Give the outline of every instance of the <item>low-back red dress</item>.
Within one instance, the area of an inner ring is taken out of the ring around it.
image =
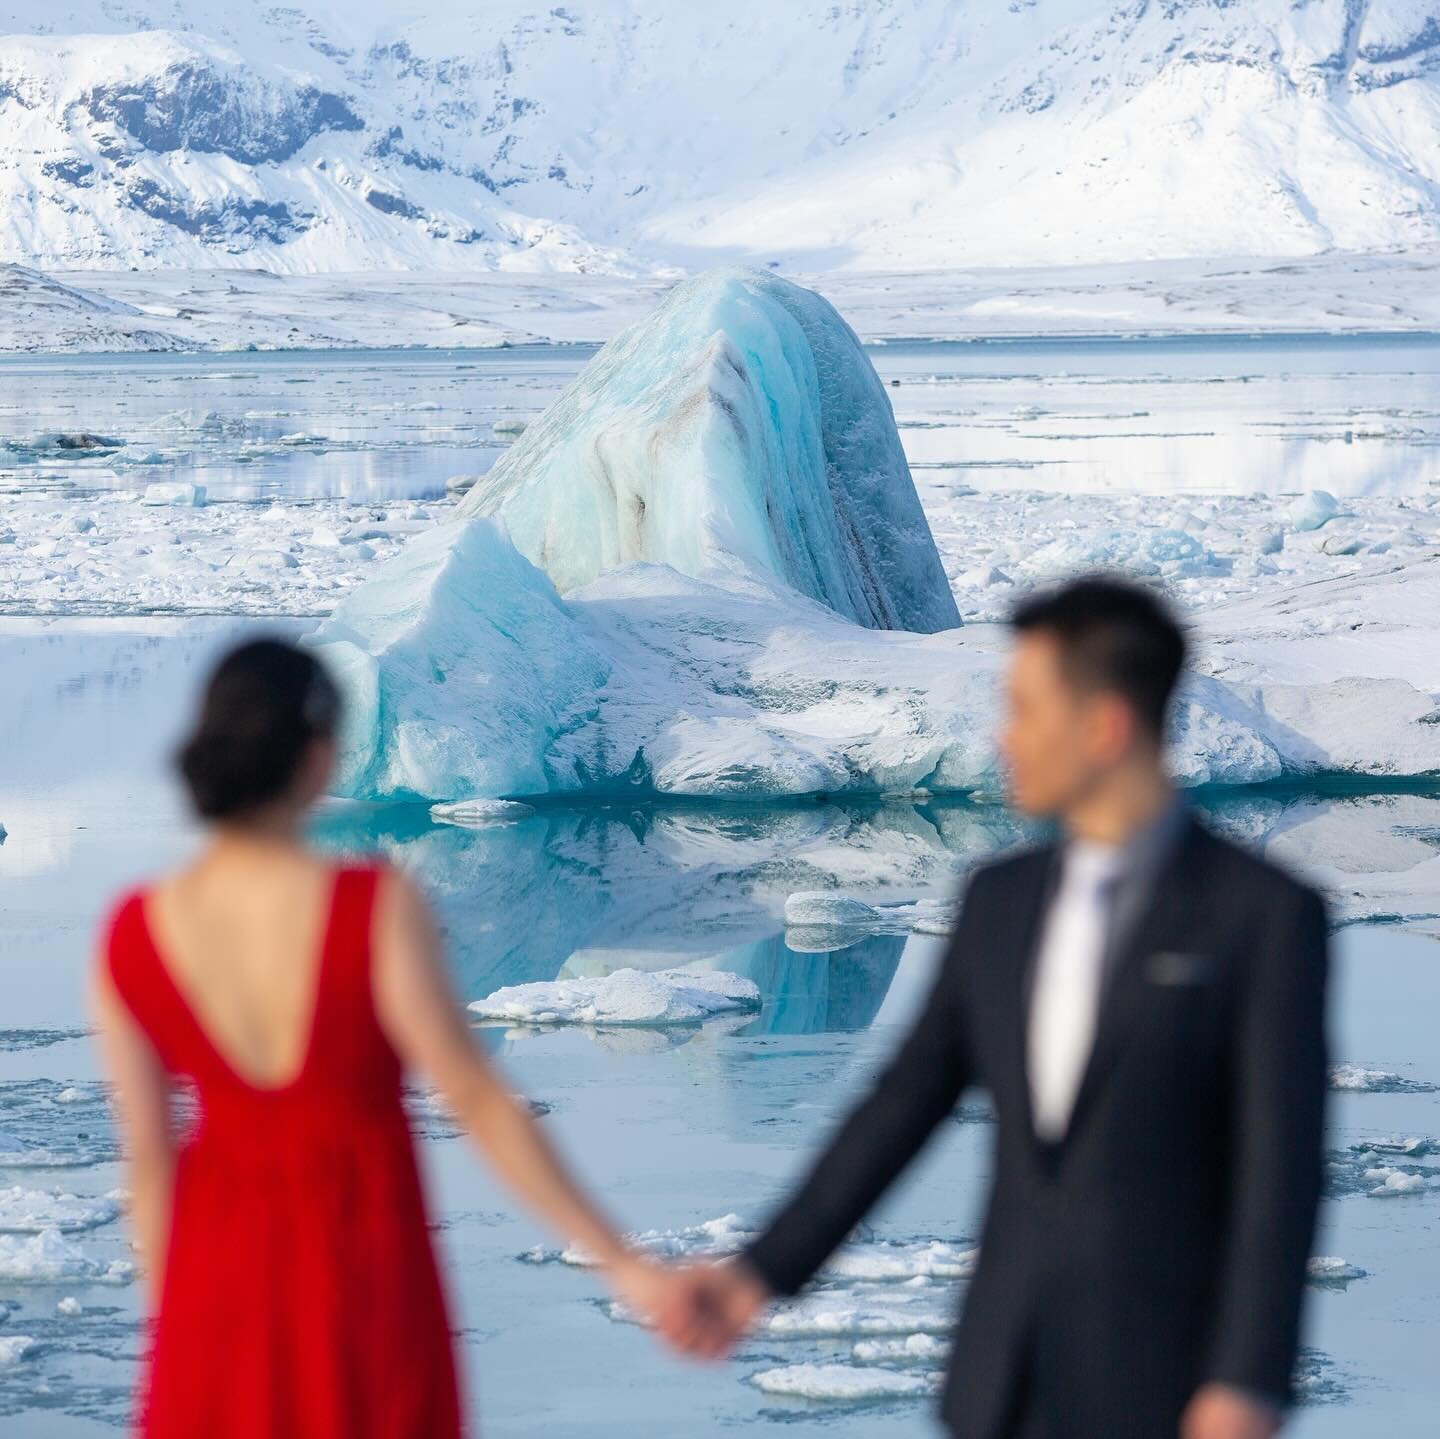
[[[379,863],[336,869],[306,1054],[297,1076],[282,1086],[256,1086],[238,1075],[210,1041],[161,959],[146,923],[143,890],[129,893],[112,911],[104,954],[114,986],[172,1075],[193,1081],[199,1100],[199,1119],[179,1150],[162,1297],[141,1381],[138,1432],[150,1439],[454,1439],[462,1427],[451,1336],[410,1129],[402,1105],[402,1065],[378,1023],[371,996],[370,929]]]

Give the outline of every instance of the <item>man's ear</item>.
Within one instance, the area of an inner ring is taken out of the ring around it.
[[[1101,750],[1107,760],[1118,761],[1130,753],[1139,738],[1139,719],[1132,704],[1118,692],[1105,690],[1095,694],[1093,715]]]

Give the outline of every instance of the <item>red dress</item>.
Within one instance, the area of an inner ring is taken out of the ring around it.
[[[279,1087],[257,1087],[238,1075],[209,1040],[155,950],[138,890],[121,901],[111,916],[106,958],[114,986],[172,1075],[194,1080],[201,1112],[179,1152],[162,1298],[142,1381],[139,1432],[151,1439],[455,1439],[462,1432],[451,1334],[401,1089],[402,1065],[374,1015],[370,982],[370,919],[380,865],[341,867],[335,875],[306,1056],[295,1080]]]

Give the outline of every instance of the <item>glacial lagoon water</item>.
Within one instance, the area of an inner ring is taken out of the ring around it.
[[[1413,492],[1440,480],[1439,334],[1385,336],[1294,335],[1067,340],[899,341],[869,348],[887,386],[917,483],[1061,491],[1269,493],[1319,487],[1340,495]],[[579,344],[456,351],[352,351],[2,358],[0,362],[0,471],[34,479],[35,472],[101,488],[194,470],[216,499],[341,495],[361,501],[439,496],[449,476],[486,470],[508,440],[493,425],[535,417],[595,352]],[[120,451],[69,452],[30,443],[49,434],[76,432],[125,441]]]
[[[939,953],[939,938],[899,933],[800,938],[783,930],[783,900],[794,890],[833,887],[874,896],[951,894],[968,864],[1031,833],[995,806],[954,803],[716,807],[619,803],[542,810],[517,825],[474,830],[434,824],[421,807],[332,806],[316,819],[316,840],[337,853],[380,849],[426,884],[442,915],[457,990],[471,1000],[504,984],[696,962],[749,975],[762,992],[759,1012],[669,1031],[481,1028],[480,1035],[517,1087],[548,1108],[546,1123],[628,1228],[664,1232],[671,1252],[703,1252],[712,1234],[756,1222],[901,1034]],[[105,1198],[122,1180],[84,1015],[83,978],[99,909],[122,886],[180,858],[195,836],[163,765],[185,695],[214,645],[242,627],[221,621],[46,622],[36,634],[10,619],[0,640],[35,678],[24,712],[9,715],[13,759],[0,798],[0,949],[5,998],[0,1053],[0,1217],[39,1213],[68,1231],[43,1245],[23,1219],[0,1238],[0,1340],[16,1340],[0,1373],[0,1426],[30,1438],[111,1433],[124,1418],[139,1345],[139,1287],[112,1268],[131,1256]],[[933,1263],[935,1240],[962,1251],[973,1242],[992,1134],[982,1096],[971,1098],[874,1219],[850,1276],[832,1276],[795,1323],[757,1336],[725,1367],[675,1363],[610,1311],[593,1275],[534,1252],[553,1241],[514,1209],[423,1093],[415,1103],[473,1407],[488,1434],[728,1433],[739,1422],[858,1435],[930,1433],[926,1363],[859,1362],[855,1346],[941,1330],[964,1284]],[[1440,1137],[1440,972],[1432,939],[1373,922],[1338,932],[1335,1057],[1373,1073],[1333,1097],[1330,1141],[1336,1174],[1317,1250],[1366,1273],[1312,1289],[1301,1439],[1425,1431],[1440,1395],[1430,1357],[1440,1330],[1440,1166],[1424,1147],[1357,1158],[1366,1142]],[[1216,825],[1269,844],[1311,826],[1329,845],[1315,860],[1356,867],[1357,884],[1401,832],[1440,845],[1440,796],[1279,792],[1197,796]],[[861,1401],[766,1394],[754,1379],[803,1365],[836,1365],[880,1385],[880,1396]],[[1376,1166],[1414,1177],[1414,1188],[1377,1197]],[[1422,894],[1405,911],[1413,924],[1438,907]]]
[[[678,1253],[700,1253],[758,1220],[904,1030],[942,943],[926,934],[786,935],[782,912],[789,893],[831,887],[872,899],[952,896],[970,863],[1027,835],[1002,809],[965,803],[713,807],[622,802],[545,809],[518,825],[476,831],[435,824],[417,807],[332,807],[317,820],[317,841],[339,852],[382,849],[428,887],[443,918],[457,990],[468,1001],[506,984],[695,962],[744,974],[760,987],[760,1011],[670,1031],[481,1028],[481,1037],[623,1223]],[[112,1193],[122,1179],[84,1011],[83,980],[100,908],[118,889],[178,859],[194,840],[164,759],[208,657],[254,619],[156,616],[128,596],[99,607],[66,606],[70,572],[54,565],[43,615],[15,589],[0,625],[0,1105],[0,1432],[44,1439],[115,1433],[124,1422],[142,1338],[127,1237]],[[856,1349],[942,1329],[959,1295],[987,1170],[990,1130],[982,1097],[965,1104],[806,1310],[748,1342],[731,1366],[677,1364],[610,1312],[595,1277],[544,1252],[551,1239],[515,1211],[425,1095],[414,1106],[462,1342],[470,1403],[484,1433],[577,1436],[721,1432],[783,1424],[853,1436],[927,1434],[935,1359]],[[1424,338],[887,345],[875,349],[928,512],[962,516],[965,487],[1075,493],[1330,490],[1340,496],[1428,496],[1440,474],[1435,386],[1440,341]],[[1315,1251],[1365,1273],[1318,1282],[1311,1292],[1299,1439],[1427,1431],[1440,1407],[1433,1353],[1440,1338],[1439,965],[1440,904],[1424,883],[1402,884],[1440,850],[1440,795],[1355,788],[1200,795],[1215,823],[1278,854],[1328,867],[1363,918],[1338,932],[1333,1049],[1355,1068],[1331,1108],[1332,1190]],[[429,516],[450,475],[485,470],[507,440],[494,424],[534,417],[591,352],[570,347],[531,351],[131,357],[0,362],[0,489],[56,496],[57,514],[89,516],[90,498],[162,477],[206,484],[223,525],[264,524],[280,500],[297,535],[329,520],[305,502],[424,503]],[[326,592],[287,590],[263,571],[236,595],[291,633],[312,625]],[[36,440],[81,431],[127,442],[80,452]],[[849,1400],[768,1392],[755,1381],[835,1395],[843,1385],[870,1392]]]

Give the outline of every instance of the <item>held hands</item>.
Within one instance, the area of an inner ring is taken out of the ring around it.
[[[695,1357],[717,1359],[726,1356],[749,1329],[771,1296],[761,1282],[739,1261],[666,1268],[633,1252],[611,1267],[611,1279],[621,1299],[649,1322],[675,1351]]]

